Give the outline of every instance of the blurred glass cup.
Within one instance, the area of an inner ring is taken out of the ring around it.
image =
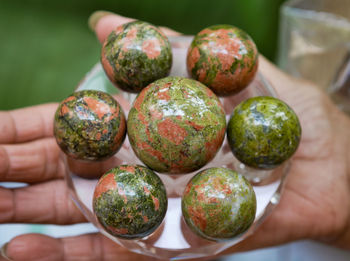
[[[350,114],[350,0],[289,0],[281,7],[281,16],[279,50],[279,58],[278,62],[280,67],[291,75],[312,81],[329,94],[342,110]]]

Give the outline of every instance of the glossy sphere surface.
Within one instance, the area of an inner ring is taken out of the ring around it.
[[[249,166],[257,168],[268,169],[276,167],[292,156],[296,150],[299,144],[301,136],[301,127],[297,116],[291,108],[281,100],[271,97],[254,97],[243,102],[236,107],[229,122],[227,132],[228,141],[233,152],[237,159]]]
[[[101,61],[104,69],[110,80],[123,90],[130,92],[138,92],[150,83],[169,74],[172,63],[172,55],[170,43],[166,36],[156,27],[148,23],[139,21],[135,21],[118,26],[104,42],[101,54]]]
[[[198,235],[210,240],[220,240],[231,239],[247,230],[251,225],[255,219],[256,207],[256,198],[255,193],[251,185],[243,176],[232,170],[224,168],[211,168],[200,172],[194,176],[186,186],[182,201],[182,212],[187,225]]]
[[[167,206],[167,200],[165,188],[159,177],[151,170],[145,167],[137,165],[122,165],[110,170],[100,178],[94,192],[93,201],[93,206],[94,212],[100,223],[109,233],[115,236],[128,239],[142,238],[152,233],[161,223],[166,214]]]
[[[61,149],[69,156],[76,159],[87,160],[98,160],[110,157],[118,151],[124,140],[126,133],[126,123],[124,114],[120,106],[114,98],[108,94],[103,92],[93,90],[77,91],[60,103],[55,115],[54,124],[54,133],[57,142]]]
[[[225,96],[234,94],[245,88],[253,79],[256,73],[258,66],[258,51],[252,39],[243,31],[231,25],[216,25],[204,29],[196,35],[188,51],[187,60],[187,69],[189,74],[195,79],[200,81],[213,90],[218,96]]]
[[[129,140],[135,153],[141,161],[151,168],[159,172],[176,174],[181,173],[187,173],[198,169],[203,166],[215,156],[222,143],[224,138],[226,125],[225,116],[222,105],[214,93],[208,88],[199,82],[194,80],[180,77],[168,77],[159,80],[151,84],[143,90],[137,97],[129,114],[127,123]]]

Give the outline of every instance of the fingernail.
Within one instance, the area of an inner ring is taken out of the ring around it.
[[[88,25],[90,29],[94,32],[95,32],[95,29],[98,22],[102,17],[109,15],[113,15],[114,13],[108,11],[98,10],[100,11],[96,11],[91,14],[88,20]]]
[[[6,251],[7,253],[7,249],[8,243],[6,243],[1,247],[0,251],[0,255],[6,260],[7,260],[11,261],[12,260],[8,257]]]

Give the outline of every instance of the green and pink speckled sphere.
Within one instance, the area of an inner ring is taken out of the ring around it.
[[[208,88],[199,82],[191,79],[179,77],[167,77],[154,82],[144,89],[142,91],[135,100],[132,108],[129,113],[127,123],[129,140],[136,155],[142,162],[152,169],[159,172],[173,174],[188,173],[196,170],[202,167],[215,156],[223,141],[225,133],[226,123],[224,111],[222,105],[216,95]]]
[[[237,93],[246,87],[254,79],[258,66],[258,51],[253,41],[247,33],[231,25],[215,25],[204,29],[197,34],[192,42],[187,55],[187,68],[189,75],[203,83],[214,91],[217,95],[222,96],[232,95]]]
[[[167,199],[165,187],[159,177],[151,170],[145,167],[137,165],[121,165],[112,169],[101,177],[96,186],[93,197],[93,210],[99,222],[108,232],[114,236],[126,239],[131,239],[142,238],[149,235],[158,228],[165,216],[167,208]]]
[[[116,100],[110,95],[101,91],[89,90],[85,90],[74,93],[70,96],[60,103],[55,115],[54,124],[54,135],[58,144],[63,151],[69,156],[76,159],[87,160],[101,160],[109,157],[115,154],[120,148],[126,135],[126,123],[124,114],[122,109]]]
[[[264,96],[250,98],[244,101],[236,107],[228,124],[227,133],[227,137],[232,151],[238,160],[251,167],[262,169],[271,169],[277,167],[292,156],[298,147],[301,136],[301,128],[298,117],[292,109],[285,103],[277,98]]]
[[[108,36],[103,45],[101,53],[101,63],[109,79],[117,86],[125,91],[136,93],[155,80],[165,77],[169,74],[172,64],[172,55],[170,42],[166,36],[155,26],[145,22],[139,21],[134,21],[119,26]]]
[[[195,175],[186,186],[182,201],[182,211],[185,222],[191,229],[196,234],[206,239],[216,241],[231,239],[246,231],[254,221],[256,212],[256,198],[255,193],[251,185],[243,176],[232,170],[224,168],[211,168],[202,171]]]

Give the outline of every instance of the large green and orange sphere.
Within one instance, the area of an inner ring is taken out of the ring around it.
[[[129,140],[136,155],[142,162],[152,169],[159,172],[173,174],[188,173],[196,170],[202,167],[214,157],[221,146],[224,138],[226,125],[225,115],[222,105],[216,95],[208,88],[199,82],[191,79],[179,77],[167,77],[154,82],[144,89],[142,91],[135,100],[132,108],[129,113],[127,123]]]
[[[182,211],[186,224],[191,228],[193,232],[206,239],[217,241],[231,239],[246,231],[254,221],[256,212],[256,195],[251,185],[243,176],[232,170],[225,168],[211,168],[200,172],[193,177],[187,185],[182,200]]]
[[[96,186],[93,197],[93,210],[99,222],[108,232],[114,236],[126,239],[142,238],[154,232],[161,223],[165,216],[167,208],[167,199],[165,187],[159,177],[151,170],[145,167],[138,165],[121,165],[110,170],[100,178]]]
[[[198,80],[213,90],[217,95],[222,96],[232,95],[237,93],[249,85],[254,78],[258,67],[258,52],[255,44],[248,34],[240,29],[230,25],[215,25],[204,29],[195,36],[189,48],[187,56],[187,68],[188,72],[194,79]]]
[[[57,142],[61,149],[69,156],[76,159],[87,160],[101,160],[109,157],[116,153],[120,148],[126,135],[126,123],[124,114],[122,108],[112,96],[104,92],[93,90],[85,90],[74,93],[60,103],[55,115],[54,124],[54,134]]]
[[[103,45],[101,55],[101,63],[109,79],[118,87],[128,92],[136,93],[155,80],[165,77],[169,74],[172,64],[172,55],[170,43],[168,39],[157,27],[146,22],[138,21],[134,21],[119,26],[108,36]]]

